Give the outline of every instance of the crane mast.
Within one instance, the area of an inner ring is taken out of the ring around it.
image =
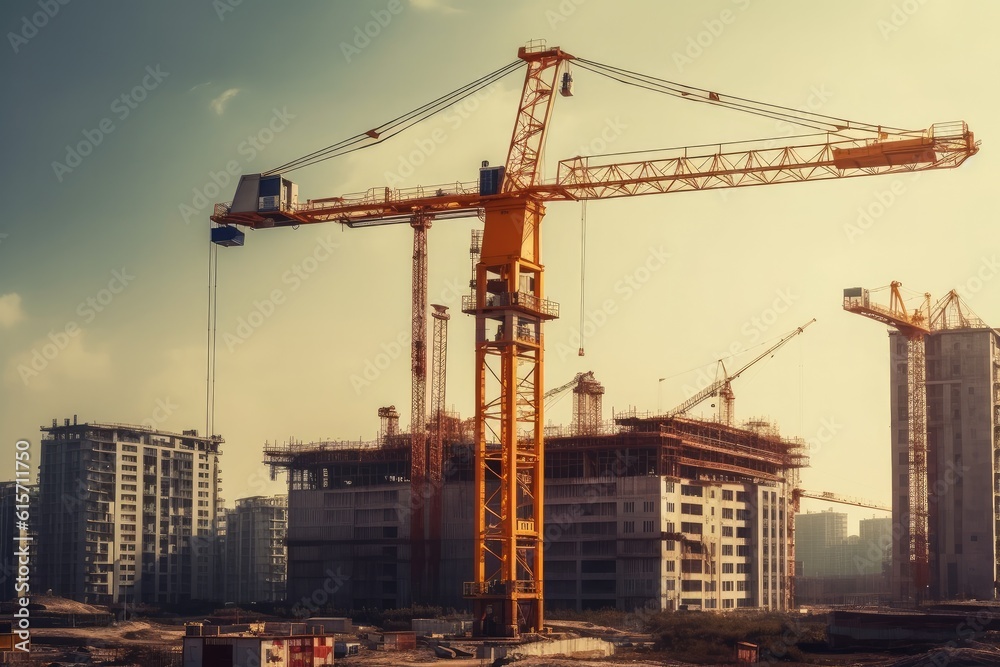
[[[522,191],[534,185],[561,63],[573,57],[560,50],[528,47],[520,48],[518,56],[529,63],[500,198],[486,204],[481,257],[476,269],[475,295],[463,298],[463,311],[476,316],[476,452],[475,471],[476,509],[473,581],[465,583],[464,594],[473,600],[473,615],[479,634],[517,636],[520,632],[541,630],[543,622],[543,550],[542,537],[544,497],[543,396],[543,323],[559,316],[558,305],[545,298],[539,232],[545,208],[541,200]]]

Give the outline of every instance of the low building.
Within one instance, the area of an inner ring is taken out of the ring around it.
[[[279,634],[253,631],[205,634],[213,628],[199,624],[190,624],[183,640],[183,667],[259,667],[263,665],[277,667],[317,667],[334,664],[334,637],[330,635],[302,634]]]

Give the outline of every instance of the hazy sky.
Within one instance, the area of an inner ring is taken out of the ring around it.
[[[605,409],[667,410],[729,349],[744,350],[729,368],[813,317],[816,325],[734,383],[737,418],[763,416],[815,444],[805,486],[889,502],[888,346],[884,327],[841,311],[843,287],[886,285],[892,280],[937,297],[956,286],[985,321],[1000,326],[995,207],[999,51],[995,40],[1000,4],[986,0],[798,1],[791,0],[478,2],[474,0],[74,2],[10,0],[0,10],[6,38],[3,136],[6,214],[0,222],[0,452],[0,478],[12,477],[15,440],[39,441],[39,426],[77,413],[82,421],[155,422],[165,430],[205,429],[208,219],[211,203],[233,198],[226,169],[256,173],[380,124],[516,59],[517,46],[538,37],[581,57],[733,95],[896,127],[924,128],[937,121],[966,120],[983,142],[983,150],[958,169],[927,172],[918,179],[892,176],[595,202],[589,205],[585,313],[594,331],[580,359],[580,205],[550,204],[543,232],[548,297],[562,303],[562,318],[547,327],[546,385],[553,387],[588,369],[606,386]],[[226,499],[283,489],[265,479],[260,448],[265,440],[375,437],[378,406],[395,404],[409,423],[409,352],[395,347],[409,332],[411,231],[406,226],[344,231],[331,224],[247,233],[246,248],[220,249],[216,429],[226,440],[223,468]],[[393,185],[414,186],[476,179],[479,162],[504,163],[524,70],[483,95],[374,149],[293,173],[303,200]],[[624,87],[577,68],[575,97],[557,99],[545,161],[549,177],[559,159],[573,155],[790,135],[795,129],[758,118]],[[437,222],[430,233],[430,300],[451,306],[448,401],[464,415],[473,413],[473,319],[456,311],[469,277],[468,238],[477,220]],[[569,423],[569,397],[548,412],[546,421]]]

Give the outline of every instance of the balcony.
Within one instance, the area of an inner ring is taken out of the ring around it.
[[[542,299],[530,293],[529,292],[504,292],[496,294],[487,294],[483,312],[488,313],[493,310],[508,309],[515,309],[532,315],[544,320],[555,319],[559,317],[559,304],[553,301]],[[463,295],[462,300],[462,312],[469,314],[477,314],[476,295]]]

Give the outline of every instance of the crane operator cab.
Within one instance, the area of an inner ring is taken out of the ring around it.
[[[287,214],[295,210],[298,203],[298,185],[278,175],[247,174],[241,176],[229,211],[229,215],[250,214],[249,218],[259,218],[259,222],[250,226],[257,227],[280,226],[299,224]]]

